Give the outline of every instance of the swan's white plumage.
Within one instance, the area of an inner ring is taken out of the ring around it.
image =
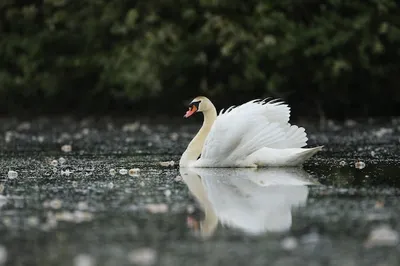
[[[253,100],[237,107],[231,107],[225,111],[221,110],[210,131],[203,147],[200,160],[199,165],[212,161],[216,164],[221,164],[242,160],[264,147],[277,149],[294,148],[300,148],[306,145],[307,138],[304,128],[300,128],[289,124],[290,110],[289,106],[281,102],[275,101]]]

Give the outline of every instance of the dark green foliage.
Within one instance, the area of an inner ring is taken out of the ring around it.
[[[220,105],[237,104],[256,97],[282,97],[293,105],[297,113],[335,116],[352,115],[366,115],[399,114],[400,92],[399,84],[400,60],[400,19],[399,4],[394,0],[363,0],[351,1],[335,0],[229,1],[225,0],[177,1],[88,0],[84,1],[53,0],[33,1],[2,0],[0,4],[0,110],[10,113],[24,110],[41,112],[78,110],[106,112],[112,108],[146,112],[148,102],[153,112],[182,112],[184,102],[197,95],[204,94]]]

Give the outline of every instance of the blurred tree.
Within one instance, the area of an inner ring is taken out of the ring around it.
[[[340,118],[359,115],[400,115],[399,65],[400,51],[400,28],[399,3],[394,0],[343,1],[339,0],[226,1],[222,0],[181,1],[163,0],[136,1],[126,0],[94,0],[80,1],[57,0],[27,1],[5,0],[0,3],[0,110],[7,113],[22,112],[63,112],[67,111],[104,112],[114,109],[147,113],[174,112],[182,110],[184,101],[203,93],[221,106],[240,103],[246,100],[263,97],[281,97],[291,104],[297,114]]]

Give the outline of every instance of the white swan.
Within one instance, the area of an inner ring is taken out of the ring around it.
[[[199,232],[202,237],[208,237],[212,236],[220,223],[225,226],[237,229],[251,235],[258,235],[267,232],[284,232],[289,230],[292,224],[292,209],[305,205],[308,197],[308,185],[317,185],[316,181],[312,180],[307,172],[300,168],[241,169],[237,168],[224,169],[218,168],[180,168],[180,173],[189,189],[200,205],[205,217],[199,221],[191,221],[195,225],[194,230]]]
[[[180,159],[180,167],[256,167],[279,166],[298,166],[322,149],[322,146],[311,148],[301,148],[306,145],[307,139],[304,128],[289,124],[290,107],[282,102],[261,100],[254,100],[236,107],[231,107],[225,111],[221,110],[218,116],[215,107],[209,99],[203,96],[198,96],[189,104],[189,108],[184,117],[188,117],[197,112],[203,112],[204,120],[202,127],[190,143]]]

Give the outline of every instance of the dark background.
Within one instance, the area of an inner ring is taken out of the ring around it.
[[[223,0],[219,1],[169,0],[146,1],[120,0],[38,0],[34,1],[0,0],[0,111],[2,115],[68,114],[81,115],[93,114],[160,115],[183,115],[188,101],[198,95],[209,96],[219,109],[255,98],[280,97],[293,107],[292,114],[297,117],[307,117],[343,119],[353,117],[390,116],[400,115],[400,64],[400,3],[394,0],[356,0],[352,1],[330,0],[267,0],[263,1]]]

